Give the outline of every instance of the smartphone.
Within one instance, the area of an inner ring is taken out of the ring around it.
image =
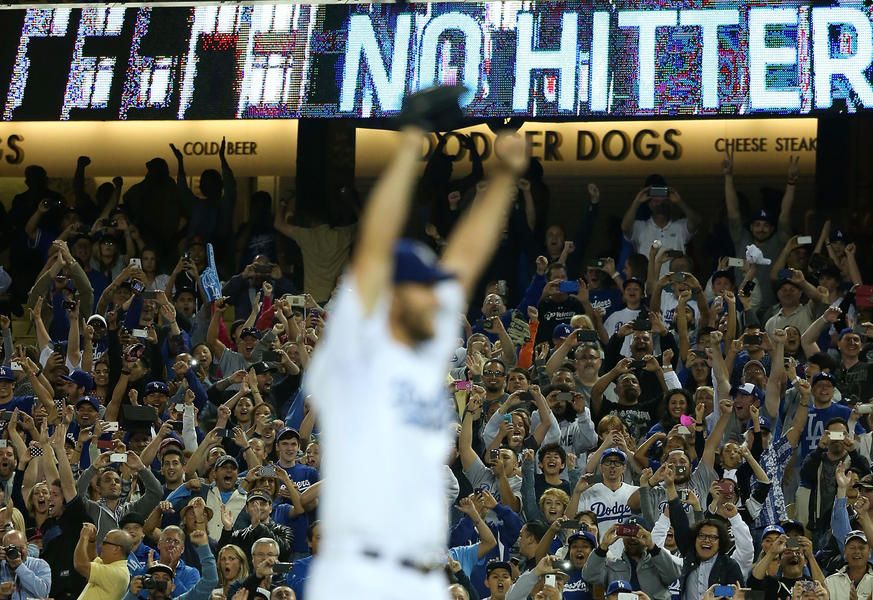
[[[13,415],[13,411],[3,411],[1,412],[0,413],[0,422],[7,422],[11,421]]]
[[[10,366],[11,370],[14,371],[23,371],[23,369],[21,365],[18,361],[11,361]]]
[[[141,269],[142,267],[140,258],[131,258],[129,261],[129,266],[132,266],[136,268]]]
[[[718,487],[719,491],[722,496],[730,496],[734,495],[736,490],[734,485],[732,482],[724,481],[720,483],[719,482]]]
[[[41,457],[43,456],[43,448],[38,446],[29,446],[29,453],[32,458]]]
[[[273,265],[269,264],[255,264],[253,270],[257,273],[264,274],[268,274],[273,270]]]
[[[293,569],[293,563],[283,562],[277,562],[272,565],[272,570],[274,574],[286,574]]]
[[[217,432],[219,436],[223,439],[233,439],[233,434],[232,430],[225,428],[221,429],[218,429]]]
[[[513,424],[513,418],[511,414],[507,414],[503,416],[503,421],[507,423],[508,425],[512,426]]]
[[[676,283],[680,283],[684,282],[687,278],[687,273],[683,272],[673,272],[670,278],[672,282]]]
[[[183,422],[181,421],[176,420],[168,422],[171,423],[173,431],[180,433],[183,431]]]
[[[640,370],[644,369],[646,365],[646,360],[636,359],[631,361],[631,369],[636,370]]]
[[[492,328],[494,323],[494,319],[492,318],[488,318],[483,320],[483,328],[487,330],[493,329]]]
[[[651,323],[650,319],[639,319],[639,318],[633,321],[633,331],[651,331]]]
[[[185,407],[186,405],[182,403],[178,403],[174,405],[174,410],[177,412],[184,412]]]
[[[130,286],[132,291],[137,294],[144,292],[145,287],[144,283],[133,278],[130,282]]]
[[[756,286],[756,280],[749,280],[743,287],[741,291],[746,296],[750,296]]]
[[[269,465],[264,465],[259,468],[258,475],[261,477],[275,477],[276,470],[274,465],[268,464]]]
[[[756,345],[761,345],[763,340],[763,336],[759,334],[746,334],[743,338],[744,343],[749,346]]]
[[[677,465],[674,467],[674,471],[676,475],[683,475],[687,472],[687,467],[684,465]]]
[[[544,582],[546,586],[556,587],[556,575],[554,574],[549,574],[545,575],[545,580]]]
[[[148,300],[153,301],[159,299],[159,292],[156,290],[144,290],[141,295],[144,300]]]
[[[786,548],[791,549],[799,549],[800,547],[799,541],[798,541],[796,537],[789,537],[787,541],[786,542]]]
[[[861,404],[856,406],[858,413],[862,415],[869,414],[873,413],[873,404]]]
[[[301,295],[293,295],[289,297],[290,305],[293,307],[306,307],[306,301],[305,296]]]
[[[784,268],[779,270],[778,275],[778,280],[789,280],[792,278],[793,274],[791,269]]]
[[[688,427],[684,426],[685,425],[681,425],[677,428],[677,432],[681,435],[689,435],[692,433],[691,432]]]
[[[717,598],[733,598],[735,594],[734,586],[728,585],[716,585],[714,591],[714,596]]]
[[[602,270],[605,264],[605,260],[601,259],[597,259],[591,263],[588,268],[591,269],[598,270]]]
[[[472,381],[466,380],[460,380],[454,382],[454,384],[456,391],[471,391],[473,386]]]
[[[598,342],[597,333],[593,330],[586,329],[584,330],[577,331],[576,338],[578,343],[594,343]]]
[[[274,350],[265,350],[262,355],[262,360],[266,362],[281,362],[281,358],[278,352]]]
[[[743,259],[734,257],[730,257],[729,259],[728,257],[728,266],[731,267],[737,267],[742,268],[745,264]]]
[[[110,463],[127,463],[127,453],[112,453],[110,456]]]
[[[568,520],[561,524],[562,529],[580,530],[586,527],[585,523],[580,521],[574,520]]]
[[[574,398],[572,393],[570,392],[559,392],[557,395],[557,400],[572,403]]]
[[[845,433],[843,432],[829,432],[829,437],[831,441],[843,441],[845,438]]]
[[[809,245],[813,243],[812,241],[812,237],[810,236],[798,236],[797,241],[798,245]]]
[[[500,459],[499,458],[499,449],[492,449],[490,452],[490,459],[493,463]]]
[[[678,491],[678,493],[679,497],[682,502],[687,502],[689,495],[689,491],[687,488],[683,488]]]
[[[616,600],[638,600],[639,596],[634,593],[623,592],[619,592]]]
[[[103,450],[111,450],[114,446],[114,440],[98,440],[97,445],[98,449]]]
[[[816,587],[815,582],[810,580],[804,580],[800,582],[803,592],[816,592]]]
[[[130,332],[132,336],[137,338],[146,339],[148,338],[148,330],[144,329],[134,329]]]
[[[103,428],[103,433],[113,433],[119,431],[119,424],[116,420],[115,422],[105,422]]]
[[[638,534],[639,526],[635,524],[618,524],[615,532],[617,536],[622,537],[634,537]]]
[[[578,294],[580,287],[578,281],[568,280],[559,283],[559,290],[561,293],[572,294]]]
[[[663,186],[653,186],[649,188],[649,196],[654,198],[655,197],[667,197],[669,194],[669,187]]]

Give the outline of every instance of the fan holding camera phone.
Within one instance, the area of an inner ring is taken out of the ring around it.
[[[668,600],[671,596],[669,588],[680,575],[680,568],[671,558],[668,553],[655,544],[650,531],[651,527],[642,517],[632,517],[621,523],[616,523],[604,532],[596,549],[590,554],[582,572],[583,579],[589,583],[602,585],[606,587],[616,580],[637,581],[639,589],[644,590],[652,600]],[[609,548],[619,540],[623,541],[623,550],[619,558],[608,555]]]

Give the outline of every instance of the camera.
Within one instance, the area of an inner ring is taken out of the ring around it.
[[[152,575],[143,575],[142,580],[143,590],[156,590],[162,592],[166,592],[166,588],[167,586],[166,582],[162,581],[155,580]]]
[[[9,545],[3,547],[6,557],[6,560],[15,560],[20,559],[21,555],[20,556],[20,551],[17,546],[13,545]]]

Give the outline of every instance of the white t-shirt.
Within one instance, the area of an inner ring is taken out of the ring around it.
[[[320,506],[325,547],[365,545],[406,558],[428,560],[445,553],[447,520],[444,466],[454,439],[449,427],[454,412],[445,386],[448,361],[460,332],[464,298],[463,288],[453,279],[434,285],[440,307],[434,323],[435,337],[413,349],[394,342],[389,330],[390,296],[384,295],[370,314],[365,316],[352,275],[347,275],[336,297],[330,319],[304,376],[304,386],[317,407],[325,451],[322,458],[323,484]],[[402,535],[386,535],[386,523],[395,523]]]
[[[635,321],[639,317],[640,309],[635,309],[623,308],[623,309],[613,312],[607,319],[604,325],[608,336],[612,337],[624,324]],[[632,337],[631,335],[625,337],[622,345],[621,352],[623,356],[630,356],[630,345]]]
[[[636,252],[647,256],[654,240],[660,240],[662,250],[678,250],[685,253],[687,244],[691,240],[692,235],[688,228],[688,222],[685,218],[669,221],[664,228],[659,228],[650,217],[647,221],[639,220],[634,221],[632,233],[629,239]],[[669,269],[669,261],[662,265],[659,276],[663,276]]]
[[[623,482],[618,489],[614,491],[602,483],[596,483],[581,494],[577,511],[592,511],[597,515],[599,531],[603,532],[617,522],[623,522],[633,514],[629,504],[629,499],[634,492],[640,488]]]

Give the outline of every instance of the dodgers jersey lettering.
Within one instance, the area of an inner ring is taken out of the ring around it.
[[[304,386],[317,405],[325,451],[322,460],[322,488],[320,504],[324,545],[367,544],[413,559],[445,554],[447,522],[444,467],[453,439],[449,426],[453,410],[444,383],[451,354],[460,331],[460,316],[464,307],[464,290],[452,279],[434,285],[440,308],[434,322],[435,337],[413,348],[396,343],[390,335],[388,317],[390,297],[381,297],[371,314],[365,315],[351,275],[347,275],[335,300],[335,307],[304,377]],[[385,536],[384,522],[407,523],[402,535]]]
[[[599,528],[603,531],[616,522],[622,522],[633,514],[629,504],[629,498],[639,487],[623,483],[617,490],[613,491],[602,483],[597,483],[581,494],[577,511],[593,511],[597,516]]]

